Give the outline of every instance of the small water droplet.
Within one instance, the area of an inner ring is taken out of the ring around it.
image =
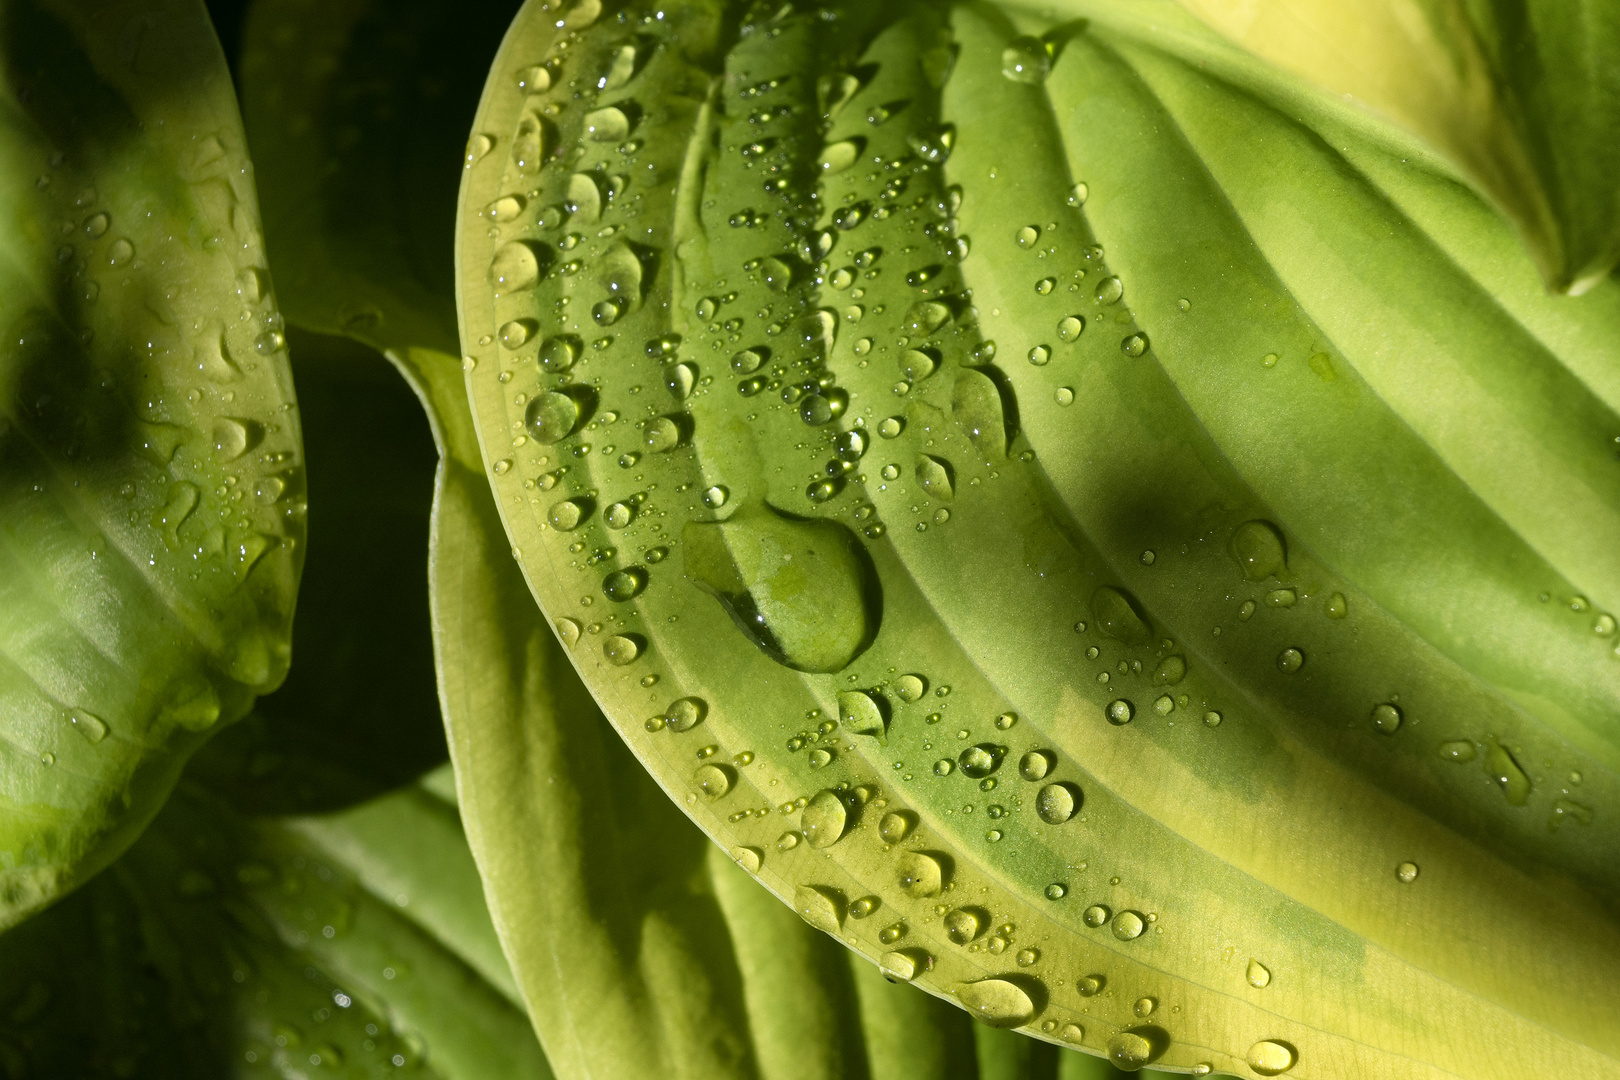
[[[1067,406],[1072,404],[1076,398],[1073,389],[1067,386],[1057,388],[1054,394],[1054,398],[1057,404],[1061,406]]]
[[[1031,782],[1040,781],[1048,775],[1055,763],[1055,755],[1049,750],[1033,750],[1023,755],[1019,763],[1019,772],[1023,779]]]
[[[1051,355],[1050,349],[1044,345],[1036,345],[1029,350],[1028,357],[1030,363],[1035,366],[1044,366],[1049,362]]]
[[[1374,707],[1371,713],[1371,720],[1376,730],[1384,734],[1392,734],[1396,732],[1402,723],[1403,713],[1396,705],[1389,703],[1380,703]]]
[[[1341,619],[1347,616],[1347,602],[1345,596],[1339,592],[1334,592],[1329,596],[1324,605],[1324,614],[1331,619]]]
[[[100,743],[108,735],[108,726],[104,721],[94,714],[82,709],[75,709],[68,713],[69,721],[82,737],[92,744]]]
[[[501,343],[506,349],[513,350],[518,349],[529,340],[535,328],[535,323],[531,320],[511,320],[502,325],[498,332]]]
[[[1083,914],[1083,921],[1089,926],[1094,928],[1102,926],[1108,922],[1111,916],[1110,909],[1103,905],[1094,904],[1086,908]]]
[[[981,930],[981,919],[977,913],[969,909],[956,909],[947,913],[943,918],[942,922],[948,938],[955,944],[966,945],[977,938]]]
[[[1056,278],[1050,276],[1039,279],[1035,285],[1035,291],[1040,295],[1048,295],[1052,292],[1056,285]]]
[[[889,951],[880,957],[879,964],[882,973],[891,978],[908,982],[914,979],[919,972],[926,969],[926,954],[919,954],[916,950]]]
[[[1264,599],[1267,606],[1275,608],[1285,608],[1292,607],[1297,601],[1297,593],[1289,587],[1268,591]]]
[[[1071,189],[1068,199],[1069,206],[1077,207],[1083,205],[1087,200],[1089,196],[1089,187],[1086,183],[1082,182],[1074,185]]]
[[[1074,342],[1082,335],[1085,325],[1084,317],[1078,315],[1071,315],[1061,319],[1057,325],[1057,332],[1060,339],[1065,342]]]
[[[1144,1018],[1151,1016],[1156,1009],[1158,1004],[1157,999],[1150,997],[1141,997],[1134,1003],[1133,1010],[1137,1017]]]
[[[927,684],[925,679],[919,675],[910,674],[899,677],[895,683],[895,693],[904,702],[908,703],[917,701],[925,694]]]
[[[1293,673],[1299,671],[1305,661],[1304,654],[1298,648],[1290,647],[1283,650],[1278,654],[1276,663],[1279,670],[1285,673]]]
[[[914,470],[917,480],[928,494],[943,501],[950,501],[954,496],[954,489],[950,468],[946,462],[935,456],[920,453],[916,459]]]
[[[581,417],[580,405],[571,395],[555,391],[545,391],[532,399],[526,409],[526,425],[531,435],[541,444],[552,444],[560,441],[573,432]]]
[[[647,450],[660,453],[671,451],[679,445],[681,440],[681,432],[679,426],[671,417],[661,416],[648,421],[643,428],[643,444]]]
[[[1240,525],[1234,530],[1229,547],[1245,576],[1252,581],[1263,581],[1268,577],[1276,575],[1286,568],[1285,547],[1282,535],[1275,525],[1263,520],[1251,520]]]
[[[904,429],[904,419],[897,416],[890,416],[879,422],[878,431],[881,436],[887,439],[892,439],[898,437]]]
[[[1465,762],[1474,760],[1477,756],[1477,747],[1473,741],[1464,739],[1444,742],[1438,748],[1438,754],[1443,759],[1455,762]]]
[[[570,647],[577,643],[581,635],[581,626],[577,621],[564,617],[557,620],[555,625],[560,640],[565,646]]]
[[[616,602],[622,602],[632,599],[644,589],[648,580],[647,572],[638,566],[610,572],[603,580],[602,591],[609,600]]]
[[[118,238],[107,248],[107,260],[110,265],[117,267],[125,266],[131,262],[135,253],[135,249],[131,241],[126,238]]]
[[[1040,955],[1039,951],[1034,948],[1026,948],[1019,951],[1015,956],[1015,960],[1019,966],[1028,967],[1038,962]]]
[[[690,363],[677,363],[665,369],[665,386],[677,400],[683,400],[690,395],[697,381],[696,369]]]
[[[1207,727],[1216,727],[1220,725],[1223,716],[1217,711],[1211,710],[1204,713],[1204,722]]]
[[[1051,69],[1051,58],[1044,43],[1037,37],[1024,35],[1012,39],[1004,49],[1002,55],[1002,72],[1005,77],[1016,82],[1028,84],[1039,84],[1045,81]]]
[[[1138,357],[1144,354],[1149,346],[1146,336],[1141,333],[1134,333],[1121,340],[1121,350],[1126,356]]]
[[[1121,280],[1116,276],[1108,276],[1098,282],[1095,291],[1095,298],[1104,305],[1116,303],[1123,297],[1123,286]]]
[[[1270,970],[1254,958],[1250,958],[1247,965],[1246,978],[1250,986],[1257,988],[1264,988],[1269,985],[1272,976]]]
[[[628,502],[615,502],[607,507],[603,514],[603,520],[611,529],[622,529],[629,525],[634,516],[634,507]]]
[[[1027,249],[1035,248],[1039,240],[1040,230],[1039,225],[1027,225],[1018,229],[1014,236],[1019,247]]]
[[[1091,599],[1091,610],[1100,630],[1109,636],[1129,644],[1146,644],[1152,640],[1152,635],[1146,622],[1133,600],[1122,591],[1109,586],[1102,586],[1095,591]]]
[[[1247,1064],[1258,1074],[1264,1076],[1275,1076],[1288,1071],[1295,1065],[1297,1058],[1295,1051],[1289,1044],[1271,1040],[1262,1040],[1254,1044],[1250,1049],[1247,1056]]]
[[[708,488],[703,492],[702,499],[705,506],[711,509],[717,509],[725,505],[730,493],[724,486],[716,485]]]
[[[1419,868],[1414,862],[1404,861],[1396,867],[1396,877],[1402,884],[1408,884],[1416,880],[1419,874]]]
[[[1109,723],[1119,726],[1129,723],[1134,718],[1134,705],[1127,699],[1117,699],[1109,703],[1105,710],[1105,716]]]
[[[1532,788],[1531,781],[1514,756],[1501,742],[1493,739],[1485,747],[1485,770],[1500,786],[1509,803],[1520,807],[1526,803]]]

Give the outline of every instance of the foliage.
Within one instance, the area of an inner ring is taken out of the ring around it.
[[[744,1077],[1102,1077],[1125,1067],[1308,1077],[1620,1075],[1620,1013],[1601,988],[1620,970],[1615,883],[1620,502],[1614,20],[1605,4],[1386,2],[949,4],[508,3],[254,0],[234,54],[243,121],[200,6],[4,0],[7,281],[0,366],[0,711],[9,745],[0,868],[8,924],[89,883],[0,939],[0,1068],[21,1075]],[[294,618],[306,503],[316,523]]]

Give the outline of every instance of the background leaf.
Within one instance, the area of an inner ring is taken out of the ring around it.
[[[1609,274],[1620,255],[1620,187],[1614,178],[1620,161],[1610,136],[1620,121],[1620,76],[1612,59],[1620,45],[1620,12],[1602,2],[1395,0],[1351,6],[1313,0],[1276,0],[1267,3],[1185,0],[1184,6],[1243,47],[1326,89],[1355,99],[1414,132],[1456,164],[1470,181],[1512,219],[1552,289],[1582,293]]]
[[[1166,4],[1066,5],[1063,21],[981,5],[888,7],[851,57],[825,53],[830,17],[754,8],[726,35],[725,77],[704,94],[668,50],[639,65],[649,21],[525,12],[490,77],[462,199],[459,258],[464,365],[491,484],[525,576],[608,717],[680,807],[810,924],[990,1021],[1139,1064],[1317,1077],[1518,1076],[1541,1068],[1614,1076],[1620,1015],[1582,992],[1620,969],[1613,874],[1616,706],[1614,517],[1613,281],[1574,301],[1542,295],[1503,223],[1429,158],[1390,154],[1409,139],[1275,76]],[[692,64],[711,37],[681,36]],[[700,4],[656,20],[706,19]],[[524,75],[549,57],[551,82]]]
[[[131,9],[116,3],[59,4],[20,0],[0,6],[0,185],[6,255],[0,280],[0,651],[0,719],[4,725],[5,785],[0,802],[0,924],[10,925],[100,869],[130,843],[161,804],[188,755],[214,730],[239,718],[284,676],[303,533],[303,482],[299,429],[278,314],[264,263],[254,192],[227,70],[201,4],[176,0]]]
[[[114,867],[76,895],[0,940],[0,1055],[10,1076],[97,1075],[187,1077],[325,1075],[341,1077],[420,1076],[456,1080],[551,1076],[520,1009],[484,907],[476,873],[450,804],[424,788],[407,788],[336,816],[250,822],[192,786],[177,793],[147,833]]]

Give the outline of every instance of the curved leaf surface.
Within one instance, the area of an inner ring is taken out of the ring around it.
[[[1615,175],[1619,159],[1611,135],[1620,121],[1620,14],[1603,2],[1466,3],[1461,0],[1396,0],[1352,6],[1312,0],[1259,4],[1209,0],[1185,0],[1183,5],[1233,40],[1300,77],[1361,102],[1411,130],[1448,157],[1512,219],[1552,289],[1582,293],[1604,278],[1620,258],[1620,200]]]
[[[61,4],[20,0],[0,7],[0,194],[5,222],[0,297],[0,719],[4,726],[4,785],[0,802],[0,925],[9,925],[85,879],[123,850],[160,806],[186,758],[213,729],[239,718],[284,676],[303,533],[303,488],[300,437],[280,322],[266,273],[254,191],[229,78],[202,4],[175,0],[132,9],[115,3]]]
[[[374,52],[383,23],[350,8],[347,34],[307,24],[317,13],[308,5],[260,4],[247,42],[246,111],[255,148],[268,165],[263,183],[269,232],[291,286],[285,293],[293,321],[336,328],[386,346],[427,403],[443,453],[436,504],[432,572],[442,690],[470,838],[483,870],[494,914],[537,1027],[561,1076],[642,1077],[653,1071],[688,1077],[1044,1078],[1075,1080],[1116,1075],[1107,1064],[982,1025],[910,988],[892,985],[786,911],[714,850],[646,776],[591,702],[512,563],[483,472],[458,359],[425,346],[454,334],[451,325],[428,331],[407,302],[410,274],[362,265],[370,245],[430,245],[434,207],[414,205],[444,185],[443,176],[415,184],[410,168],[373,169],[370,155],[342,153],[344,130],[372,148],[400,147],[414,139],[438,146],[438,167],[454,183],[471,110],[455,112],[462,89],[446,83],[432,108],[350,112],[349,52]],[[449,6],[426,4],[393,12],[400,24],[386,37],[394,61],[384,67],[399,95],[411,95],[420,70],[400,58],[434,56],[412,50],[410,34],[434,41],[465,30]],[[320,222],[340,219],[358,182],[396,186],[338,243]],[[342,47],[298,62],[298,44],[323,33]],[[344,322],[358,295],[375,297],[376,321]],[[311,70],[328,74],[312,88],[294,77]]]
[[[1106,1055],[1122,1065],[1318,1077],[1516,1077],[1538,1070],[1620,1075],[1620,1013],[1592,988],[1620,971],[1615,908],[1616,787],[1615,528],[1614,282],[1573,301],[1540,295],[1507,227],[1446,174],[1388,153],[1403,137],[1277,78],[1166,5],[1066,5],[1069,24],[978,5],[889,7],[866,29],[851,12],[754,11],[717,35],[702,4],[596,20],[589,1],[556,13],[531,4],[509,35],[481,106],[462,202],[458,265],[467,384],[496,501],[527,581],[609,719],[679,806],[813,927],[988,1021]],[[671,20],[690,60],[727,41],[723,76],[708,83],[630,35]],[[549,82],[512,77],[549,62]]]
[[[0,939],[0,998],[7,1006],[0,1028],[0,1059],[12,1076],[107,1075],[197,1078],[320,1075],[344,1078],[417,1076],[445,1080],[548,1080],[551,1074],[521,1011],[483,902],[478,878],[451,804],[414,785],[338,815],[251,822],[189,784],[176,794],[145,836],[111,869],[70,899]]]

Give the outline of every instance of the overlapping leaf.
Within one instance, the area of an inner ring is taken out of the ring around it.
[[[629,746],[694,820],[812,925],[989,1021],[1110,1055],[1117,1063],[1317,1077],[1616,1075],[1620,1016],[1595,987],[1620,970],[1615,911],[1615,591],[1615,285],[1604,280],[1578,301],[1545,297],[1509,229],[1443,171],[1390,154],[1403,138],[1276,75],[1164,4],[1068,5],[1068,24],[982,6],[750,11],[711,81],[704,55],[729,38],[702,4],[603,16],[589,0],[556,13],[530,4],[510,34],[479,110],[463,193],[458,264],[468,387],[499,508],[529,584]]]
[[[1551,288],[1583,293],[1610,273],[1620,255],[1620,197],[1612,132],[1620,121],[1620,72],[1612,60],[1620,43],[1620,12],[1604,2],[1467,3],[1450,0],[1393,0],[1357,5],[1291,0],[1261,4],[1187,0],[1184,6],[1239,43],[1304,79],[1357,100],[1400,123],[1450,159],[1514,222]]]
[[[10,925],[98,870],[128,845],[161,804],[185,760],[212,730],[239,718],[284,676],[303,533],[303,489],[298,420],[259,230],[256,203],[229,76],[201,3],[178,0],[141,6],[18,0],[0,5],[0,206],[5,221],[0,282],[0,699],[5,784],[0,796],[0,926]]]

